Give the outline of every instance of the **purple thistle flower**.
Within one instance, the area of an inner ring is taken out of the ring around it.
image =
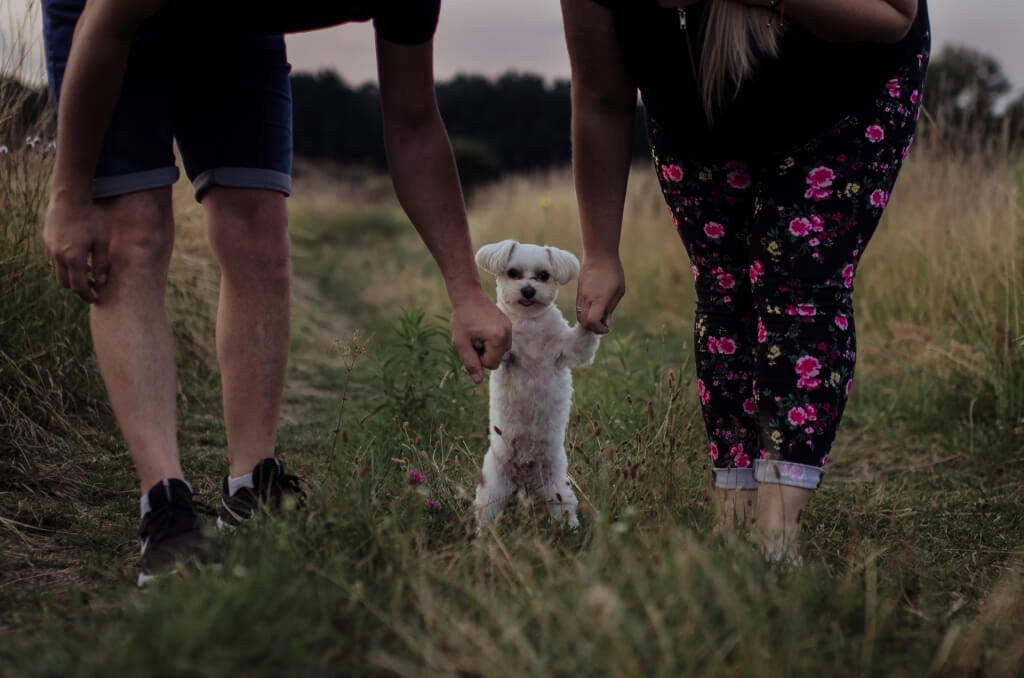
[[[441,504],[435,500],[431,499],[427,499],[425,504],[427,509],[432,510],[438,510],[441,508]]]
[[[409,483],[412,485],[423,485],[426,481],[426,477],[420,470],[416,469],[409,470]]]

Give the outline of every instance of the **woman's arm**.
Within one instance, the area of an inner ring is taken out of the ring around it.
[[[792,19],[820,38],[836,42],[871,42],[888,43],[900,41],[909,31],[916,17],[919,0],[784,0],[785,17]],[[747,5],[767,7],[770,0],[737,0]]]
[[[626,186],[631,158],[633,128],[636,105],[636,87],[628,73],[616,39],[611,12],[590,0],[562,0],[563,19],[572,72],[572,161],[576,192],[580,212],[583,258],[577,297],[577,319],[585,328],[598,333],[607,333],[610,314],[624,294],[624,276],[618,253]]]

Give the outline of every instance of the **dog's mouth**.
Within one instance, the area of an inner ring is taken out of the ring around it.
[[[517,302],[523,306],[531,306],[537,303],[533,300],[527,299],[521,299]]]

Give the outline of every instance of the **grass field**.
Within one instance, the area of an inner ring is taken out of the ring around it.
[[[649,168],[638,166],[631,180],[623,248],[629,290],[593,366],[577,373],[575,407],[567,439],[584,525],[575,535],[546,524],[543,510],[524,499],[510,506],[492,537],[472,539],[471,492],[486,445],[486,389],[461,376],[448,344],[441,280],[382,178],[349,172],[340,178],[307,167],[292,200],[296,310],[280,454],[307,481],[310,508],[225,543],[224,568],[136,590],[138,496],[133,472],[107,406],[89,349],[85,308],[54,285],[35,239],[47,162],[44,149],[17,149],[0,159],[0,673],[18,676],[315,675],[1019,676],[1024,669],[1024,184],[1021,160],[980,154],[954,158],[916,149],[857,280],[858,378],[826,479],[807,512],[798,571],[766,565],[749,544],[711,535],[705,446],[693,381],[690,328],[693,299],[689,271]],[[226,462],[210,327],[217,283],[196,208],[181,185],[175,201],[180,229],[169,298],[182,372],[179,403],[183,465],[202,502],[215,507]],[[511,237],[579,250],[575,205],[567,172],[508,179],[475,195],[470,216],[476,244]],[[412,468],[426,473],[426,485],[409,485]],[[559,300],[570,309],[576,289],[570,285]]]

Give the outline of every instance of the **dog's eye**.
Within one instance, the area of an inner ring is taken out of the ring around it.
[[[514,279],[518,279],[522,277],[522,274],[520,270],[515,268],[510,268],[507,273],[508,277]]]
[[[537,279],[542,282],[547,282],[550,277],[549,273],[545,271],[541,271],[537,273]]]

